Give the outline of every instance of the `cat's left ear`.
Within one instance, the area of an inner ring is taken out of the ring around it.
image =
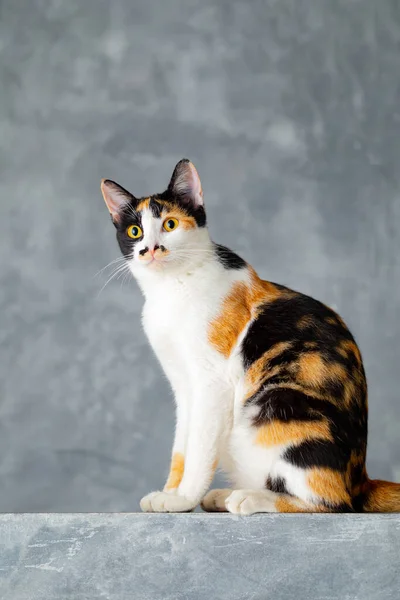
[[[176,197],[183,204],[190,204],[195,208],[204,205],[202,188],[200,178],[194,165],[187,159],[182,159],[175,167],[171,180],[168,187],[168,191]]]
[[[118,184],[108,179],[103,179],[101,182],[101,189],[103,197],[115,225],[120,221],[120,217],[124,207],[131,203],[135,202],[135,199],[133,195]]]

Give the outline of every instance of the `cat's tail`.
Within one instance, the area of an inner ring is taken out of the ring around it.
[[[400,512],[400,483],[395,483],[379,480],[368,480],[367,488],[364,493],[365,495],[365,499],[363,505],[363,512]]]

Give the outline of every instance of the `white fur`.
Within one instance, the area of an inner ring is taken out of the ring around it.
[[[214,462],[218,461],[236,488],[265,491],[265,483],[269,474],[279,475],[289,468],[280,458],[284,447],[263,448],[254,443],[256,433],[247,415],[243,414],[244,370],[239,350],[241,341],[247,330],[247,326],[228,360],[208,342],[209,323],[220,313],[223,300],[237,281],[250,281],[248,269],[227,270],[217,261],[207,229],[201,228],[186,231],[180,228],[169,233],[163,231],[161,219],[155,219],[149,210],[145,210],[142,219],[144,238],[135,248],[130,267],[144,294],[143,327],[172,387],[177,405],[177,420],[173,452],[181,452],[185,458],[184,475],[178,489],[172,491],[154,492],[143,499],[141,505],[143,511],[184,511],[193,509],[203,498],[211,482]],[[260,496],[261,505],[254,505],[255,498],[245,501],[243,493],[231,496],[227,506],[234,512],[245,512],[262,507],[274,510],[273,495],[270,491]],[[159,262],[139,261],[139,249],[163,244],[170,253]],[[299,472],[293,491],[301,497],[306,494]]]

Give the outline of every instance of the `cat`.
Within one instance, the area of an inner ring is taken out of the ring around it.
[[[230,249],[212,242],[208,232],[201,182],[195,167],[188,159],[182,159],[176,166],[166,192],[139,199],[111,180],[102,180],[101,190],[115,227],[120,249],[144,295],[143,327],[174,392],[177,418],[169,475],[163,490],[147,494],[139,504],[145,512],[189,512],[200,504],[205,511],[224,511],[245,515],[262,512],[400,512],[400,484],[368,479],[365,465],[367,442],[367,385],[361,354],[352,335],[341,318],[332,310],[317,300],[277,284],[261,280],[252,267]],[[216,468],[220,468],[230,477],[231,489],[209,490]]]

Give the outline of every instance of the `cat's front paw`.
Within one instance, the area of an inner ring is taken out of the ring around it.
[[[196,507],[197,503],[190,499],[184,496],[175,495],[165,492],[157,491],[149,494],[142,498],[140,502],[140,507],[143,512],[190,512]]]

